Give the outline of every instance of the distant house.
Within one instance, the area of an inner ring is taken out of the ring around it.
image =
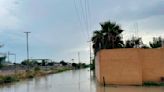
[[[7,57],[5,53],[0,53],[0,64],[6,64],[6,57]]]

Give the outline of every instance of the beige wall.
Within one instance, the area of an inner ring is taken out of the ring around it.
[[[105,84],[110,84],[129,85],[141,85],[143,82],[148,81],[153,81],[157,82],[160,81],[160,77],[164,76],[164,63],[162,60],[164,53],[164,49],[141,49],[133,48],[131,49],[117,49],[103,50],[99,51],[97,55],[96,56],[96,74],[97,80],[101,83],[103,83],[105,80]]]
[[[144,82],[148,81],[159,82],[160,82],[160,77],[161,77],[163,76],[164,78],[164,60],[163,56],[164,58],[163,53],[164,49],[144,49],[146,50],[142,50],[141,53],[142,56],[140,56],[142,59],[142,71],[143,75],[142,77]]]

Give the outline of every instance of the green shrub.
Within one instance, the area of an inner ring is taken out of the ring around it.
[[[40,67],[36,67],[35,66],[34,71],[40,71],[41,70]]]
[[[29,70],[30,71],[26,71],[26,77],[29,78],[34,78],[34,72]]]
[[[160,86],[160,83],[152,82],[146,82],[142,85],[145,86]]]
[[[34,75],[29,75],[26,77],[30,78],[34,78]]]
[[[5,83],[9,83],[14,82],[19,80],[14,76],[6,76],[4,77],[3,77],[2,81]]]

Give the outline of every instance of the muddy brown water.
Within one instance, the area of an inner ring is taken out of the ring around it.
[[[73,70],[60,73],[56,74],[49,75],[44,77],[30,79],[11,84],[8,84],[4,86],[0,86],[0,92],[164,92],[164,87],[150,87],[132,86],[108,86],[104,87],[98,84],[95,80],[92,75],[93,75],[92,72],[90,73],[89,69],[83,69],[81,70]]]

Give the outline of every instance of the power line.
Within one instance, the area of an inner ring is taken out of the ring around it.
[[[85,29],[85,24],[83,23],[84,17],[83,19],[84,15],[83,17],[82,14],[81,15],[79,11],[83,11],[83,9],[80,10],[79,7],[78,7],[80,2],[78,1],[80,0],[74,0],[74,5],[77,17],[78,21],[78,22],[80,25],[81,27],[82,25],[82,30],[84,34],[86,37],[87,39],[88,36],[86,32],[84,31]]]
[[[84,26],[84,30],[83,30],[85,34],[86,32],[87,38],[87,40],[90,40],[90,31],[88,30],[91,30],[91,18],[90,7],[89,0],[74,0],[74,4],[77,16],[80,22],[80,25]]]
[[[91,30],[91,16],[90,9],[90,5],[88,0],[79,0],[81,1],[77,0],[78,1],[74,0],[74,3],[77,16],[78,17],[81,24],[83,25],[84,23],[84,30],[83,30],[87,35],[87,42],[89,40],[90,41],[90,31],[88,30]],[[90,42],[89,47],[90,51],[89,52],[90,64],[91,62],[91,57],[92,59],[91,54],[91,42]],[[81,11],[81,15],[80,12],[77,11]],[[78,2],[78,6],[77,4]]]
[[[85,9],[86,15],[87,27],[88,34],[91,32],[88,30],[91,30],[91,18],[90,5],[89,0],[85,0]],[[89,36],[90,38],[90,35]]]
[[[78,52],[78,59],[79,65],[81,61],[80,60],[80,52]]]
[[[86,30],[89,38],[89,27],[88,14],[88,5],[87,7],[88,3],[87,5],[87,0],[84,0],[85,4],[84,2],[85,8],[85,18],[86,26]]]
[[[87,35],[87,39],[89,39],[89,34],[87,30],[88,30],[88,24],[87,20],[88,22],[87,17],[86,6],[85,2],[82,1],[84,0],[79,0],[79,6],[82,13],[81,15],[83,15],[81,17],[83,21],[82,21],[85,26],[85,30],[83,31],[85,31]]]

